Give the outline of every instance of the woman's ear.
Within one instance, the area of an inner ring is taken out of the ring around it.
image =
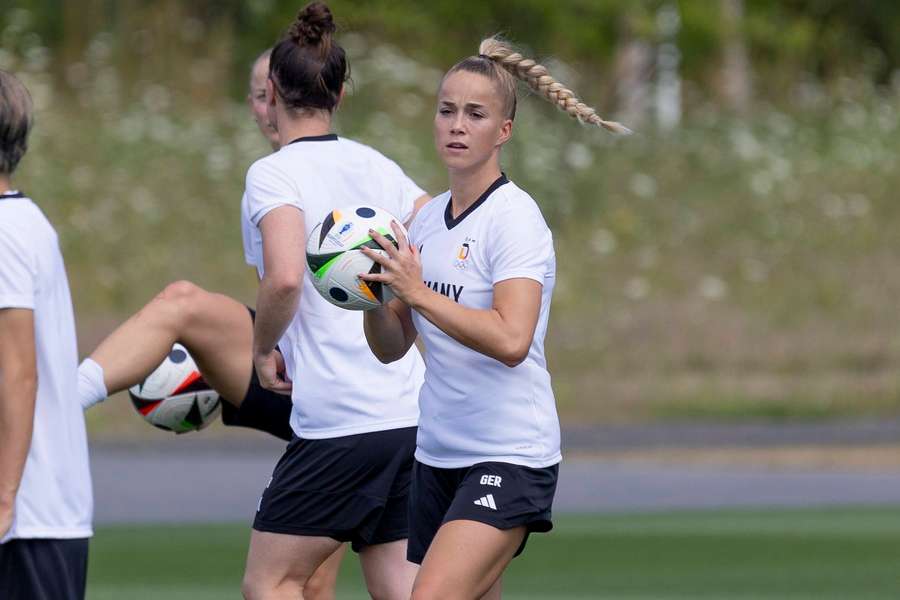
[[[507,142],[512,136],[513,122],[511,119],[505,119],[501,126],[497,141],[497,145],[501,146]]]
[[[272,81],[271,77],[266,79],[266,103],[271,106],[275,106],[275,89],[273,79]]]

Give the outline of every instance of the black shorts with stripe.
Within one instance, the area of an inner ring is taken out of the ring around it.
[[[448,469],[432,467],[415,461],[410,497],[410,526],[407,556],[409,561],[420,565],[439,528],[445,523],[456,520],[472,520],[505,530],[525,525],[527,533],[515,555],[522,554],[530,532],[549,532],[552,528],[551,509],[557,483],[559,465],[542,468],[532,468],[500,462],[482,462],[469,467]]]
[[[254,365],[251,372],[251,378],[247,392],[243,401],[238,408],[223,399],[222,406],[222,420],[225,425],[246,427],[263,431],[289,442],[294,435],[290,424],[290,418],[292,410],[292,400],[290,396],[277,393],[263,388],[260,384],[256,370]],[[248,307],[251,316],[251,320],[255,322],[255,311]]]
[[[297,535],[330,537],[342,542],[351,541],[353,550],[358,552],[366,546],[406,539],[408,535],[408,509],[410,482],[417,427],[402,428],[324,439],[293,439],[276,466],[271,479],[261,496],[253,528],[258,531]]]
[[[0,545],[0,597],[4,600],[83,600],[85,596],[88,553],[88,538],[77,539],[12,539]]]

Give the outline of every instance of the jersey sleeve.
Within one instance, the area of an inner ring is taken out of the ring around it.
[[[245,262],[251,266],[257,266],[253,250],[253,225],[250,220],[248,215],[249,213],[248,198],[246,190],[242,198],[241,209],[241,231]]]
[[[304,210],[303,200],[296,186],[288,175],[270,161],[262,159],[251,166],[247,173],[245,185],[246,211],[246,216],[253,226],[257,227],[264,216],[276,208],[287,205],[296,206],[299,210]]]
[[[410,245],[416,246],[420,243],[418,242],[420,236],[419,231],[420,228],[418,224],[421,220],[420,215],[411,222],[407,230],[408,238]]]
[[[489,246],[489,260],[491,267],[492,284],[515,278],[529,278],[543,284],[553,264],[553,246],[552,235],[537,207],[533,205],[520,209],[511,203],[496,215],[497,228]]]
[[[32,263],[32,258],[22,242],[4,228],[0,228],[0,308],[19,308],[34,309],[36,286],[36,271]]]
[[[396,216],[402,224],[407,222],[411,216],[414,209],[414,201],[427,193],[421,188],[392,160],[386,159],[386,167],[391,177],[399,187],[400,197],[400,209]]]

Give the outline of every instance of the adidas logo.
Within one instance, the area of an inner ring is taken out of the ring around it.
[[[494,510],[497,510],[497,507],[495,503],[494,498],[492,494],[489,494],[479,499],[474,501],[474,504]]]

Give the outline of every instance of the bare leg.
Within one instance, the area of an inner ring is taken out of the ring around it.
[[[418,568],[416,564],[410,562],[406,560],[407,540],[374,545],[367,547],[361,551],[360,556],[361,563],[369,595],[375,600],[407,600],[410,596]]]
[[[482,596],[481,596],[480,600],[500,600],[502,596],[502,577],[498,578],[488,591]]]
[[[104,369],[104,382],[110,394],[127,388],[140,382],[160,364],[176,341],[182,343],[191,353],[206,381],[228,401],[237,406],[242,402],[249,386],[252,369],[252,348],[253,326],[248,310],[244,305],[222,294],[210,293],[187,281],[179,281],[169,285],[158,295],[105,339],[90,356]]]
[[[243,596],[248,600],[295,600],[309,597],[305,595],[308,582],[314,571],[328,559],[341,546],[341,542],[328,537],[298,536],[264,532],[253,530],[242,587]]]
[[[499,598],[500,588],[499,580],[525,536],[525,526],[507,530],[501,530],[479,522],[464,520],[455,520],[442,525],[428,550],[415,582],[412,596],[412,600],[422,600],[439,598],[443,600],[469,600],[482,597]]]
[[[304,589],[304,598],[307,600],[335,600],[336,596],[336,592],[337,580],[342,560],[346,552],[347,544],[343,544],[315,570],[308,580]]]

